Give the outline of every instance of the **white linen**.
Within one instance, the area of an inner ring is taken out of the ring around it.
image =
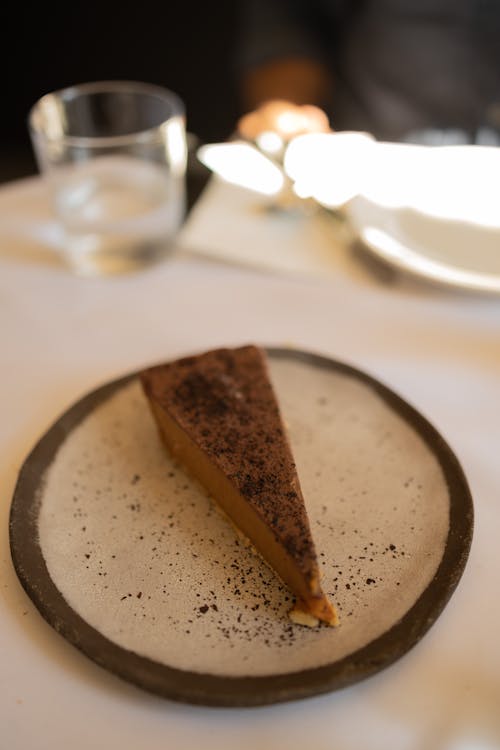
[[[51,248],[61,242],[39,179],[10,184],[0,189],[0,330],[2,387],[0,393],[0,746],[14,750],[51,750],[64,747],[148,750],[159,747],[213,750],[302,747],[383,750],[500,748],[500,672],[498,572],[500,568],[500,460],[500,299],[443,289],[372,272],[316,219],[259,210],[254,195],[213,183],[196,208],[179,243],[208,256],[197,258],[182,249],[163,263],[131,276],[85,279],[73,276],[54,258]],[[252,341],[267,344],[290,344],[350,362],[381,379],[427,416],[454,448],[468,477],[474,499],[476,518],[474,541],[466,571],[446,610],[419,645],[394,665],[366,681],[336,693],[294,703],[247,710],[212,709],[173,704],[124,684],[86,659],[46,625],[19,585],[10,558],[7,529],[9,506],[18,470],[33,444],[61,412],[85,392],[118,375],[156,361],[197,350]],[[232,263],[212,262],[216,256]]]

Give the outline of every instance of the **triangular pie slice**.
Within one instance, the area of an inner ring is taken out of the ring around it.
[[[321,588],[317,557],[292,452],[268,372],[264,352],[255,346],[246,346],[234,349],[220,349],[153,367],[142,372],[140,378],[164,443],[170,452],[208,491],[234,523],[249,539],[261,555],[288,586],[297,599],[291,618],[304,624],[315,624],[314,619],[333,625],[338,623],[336,612]]]

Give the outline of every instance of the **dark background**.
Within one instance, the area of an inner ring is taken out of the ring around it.
[[[161,85],[178,93],[186,104],[188,131],[197,135],[202,142],[224,140],[232,131],[239,112],[234,54],[237,43],[238,21],[238,0],[220,0],[216,3],[166,0],[162,3],[150,0],[85,2],[78,0],[62,5],[46,2],[16,5],[12,1],[0,13],[0,62],[4,84],[0,108],[0,182],[37,172],[26,124],[29,109],[40,96],[53,90],[83,82],[114,79],[144,81]]]

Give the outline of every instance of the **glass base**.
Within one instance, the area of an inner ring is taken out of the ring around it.
[[[77,274],[83,276],[99,276],[123,274],[134,272],[161,261],[171,254],[173,247],[173,241],[163,238],[154,240],[111,242],[97,239],[96,237],[81,236],[68,238],[66,247],[62,253],[63,261]]]

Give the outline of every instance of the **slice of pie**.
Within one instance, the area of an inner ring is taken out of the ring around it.
[[[164,443],[171,453],[208,491],[234,523],[249,539],[262,556],[288,586],[296,597],[295,607],[291,614],[292,619],[303,624],[317,624],[317,620],[333,625],[337,624],[337,613],[321,589],[319,567],[298,477],[276,397],[268,373],[264,353],[254,345],[234,349],[220,349],[153,367],[142,372],[140,378]]]

